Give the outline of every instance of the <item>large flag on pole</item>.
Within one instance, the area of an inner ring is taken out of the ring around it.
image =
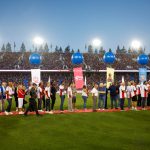
[[[74,73],[74,77],[76,88],[77,89],[82,89],[83,87],[84,82],[83,79],[83,74],[82,67],[78,67],[73,69]]]
[[[41,80],[41,76],[40,69],[31,69],[31,77],[32,83],[34,83],[39,84]]]
[[[112,68],[107,68],[107,78],[106,81],[107,87],[108,89],[110,85],[113,81],[114,83],[114,69]]]

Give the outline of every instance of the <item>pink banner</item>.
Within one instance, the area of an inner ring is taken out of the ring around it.
[[[83,79],[83,74],[82,67],[77,67],[79,68],[75,68],[73,69],[74,73],[74,77],[75,81],[76,89],[82,89],[83,87],[83,82],[84,84]]]

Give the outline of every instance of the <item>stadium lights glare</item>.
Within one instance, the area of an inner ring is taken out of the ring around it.
[[[95,39],[92,41],[92,45],[95,47],[99,47],[101,44],[102,43],[101,40],[100,40],[96,38],[97,39]]]
[[[39,38],[38,36],[33,39],[34,44],[38,45],[42,45],[44,43],[44,39],[40,37]]]
[[[137,49],[138,50],[141,46],[141,42],[137,40],[133,40],[131,44],[131,46],[133,49]]]

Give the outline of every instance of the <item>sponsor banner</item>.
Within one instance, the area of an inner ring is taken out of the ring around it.
[[[34,83],[39,84],[41,80],[41,76],[40,69],[31,69],[31,77],[32,83]]]
[[[147,69],[145,68],[139,68],[139,81],[142,82],[147,81]]]
[[[114,69],[112,68],[107,68],[107,71],[106,80],[107,87],[108,89],[110,85],[113,81],[114,83]]]
[[[73,69],[74,73],[74,77],[76,88],[77,89],[82,89],[83,87],[83,82],[84,84],[83,78],[83,74],[82,67],[78,67]]]

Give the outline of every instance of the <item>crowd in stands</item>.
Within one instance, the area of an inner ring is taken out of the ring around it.
[[[24,82],[25,80],[29,82],[30,80],[31,82],[31,73],[29,72],[0,72],[0,82],[6,81],[5,82],[11,81],[14,82]],[[45,82],[47,82],[50,76],[51,80],[53,80],[57,82],[59,85],[59,82],[63,80],[67,82],[67,83],[73,80],[74,79],[73,72],[42,72],[41,75],[41,80]],[[104,72],[85,72],[83,73],[84,79],[86,75],[87,85],[92,86],[94,82],[95,83],[105,82],[106,80],[106,73]],[[138,82],[138,73],[120,73],[116,72],[114,78],[115,78],[115,82],[120,82],[122,80],[122,76],[124,76],[125,81],[128,81],[133,80],[137,82]],[[150,73],[149,72],[147,78],[149,81],[150,77]]]
[[[32,52],[0,52],[0,70],[28,70],[36,68],[40,68],[42,70],[70,70],[70,72],[43,72],[41,73],[41,77],[42,81],[47,82],[47,81],[50,75],[51,79],[59,82],[59,80],[64,80],[68,82],[73,79],[73,74],[72,69],[76,66],[71,63],[71,59],[72,53],[61,53],[55,52],[51,53],[45,52],[41,53],[42,57],[42,63],[39,65],[31,65],[29,62],[29,57],[31,53]],[[103,81],[103,83],[106,79],[106,73],[104,72],[96,72],[96,71],[101,70],[105,70],[107,66],[108,65],[103,62],[103,55],[101,54],[89,53],[83,53],[84,59],[84,61],[82,65],[83,70],[87,70],[84,73],[84,78],[86,75],[87,83],[90,85],[95,82],[99,83],[99,82]],[[132,70],[137,69],[141,67],[136,61],[138,54],[120,53],[118,53],[114,55],[116,55],[116,59],[115,63],[110,66],[117,70]],[[31,79],[31,73],[29,72],[0,72],[0,81],[11,81],[16,82],[21,81],[21,82],[25,79],[28,81],[32,80]],[[138,81],[138,73],[122,73],[116,72],[115,75],[115,81],[120,81],[122,77],[123,75],[125,79],[125,80],[129,81],[130,80]],[[143,66],[149,69],[150,67],[150,62],[147,66]],[[148,79],[150,79],[150,73],[148,73]],[[92,70],[95,70],[93,73]]]
[[[72,70],[75,66],[71,63],[71,59],[72,53],[59,53],[55,52],[51,53],[47,53],[45,52],[41,53],[42,57],[42,62],[41,64],[37,66],[35,65],[31,65],[29,62],[29,57],[31,53],[29,52],[22,53],[20,52],[0,52],[0,69],[3,70],[10,70],[14,69],[17,70],[39,68],[43,70],[68,70],[66,69]],[[137,69],[142,66],[140,66],[137,62],[136,60],[138,56],[139,55],[134,54],[124,53],[120,54],[116,54],[116,60],[114,64],[112,64],[112,67],[116,70],[132,70]],[[103,56],[102,54],[98,54],[92,53],[94,54],[87,53],[83,53],[84,59],[84,63],[83,61],[82,68],[85,70],[89,70],[87,71],[94,70],[105,70],[107,66],[103,61]],[[150,62],[146,67],[149,69],[150,67]]]

